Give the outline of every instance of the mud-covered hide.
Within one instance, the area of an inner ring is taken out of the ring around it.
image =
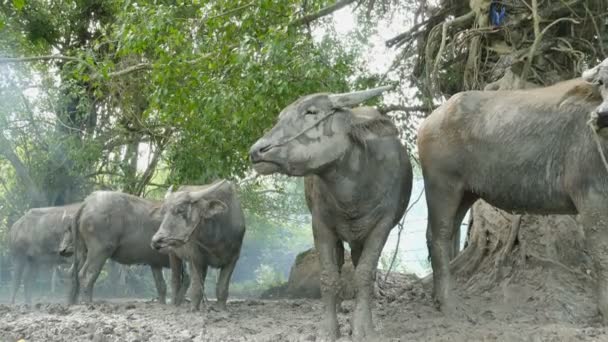
[[[314,248],[312,248],[299,254],[296,258],[294,263],[291,268],[286,290],[286,296],[292,298],[321,298],[320,283],[320,268],[318,254]],[[354,269],[349,252],[345,250],[345,262],[342,268],[340,297],[343,299],[353,299],[355,294],[354,281]]]

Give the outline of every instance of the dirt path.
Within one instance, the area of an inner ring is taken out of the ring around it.
[[[69,307],[59,304],[38,304],[31,307],[0,305],[0,341],[16,341],[22,338],[28,341],[93,341],[100,342],[123,341],[317,341],[322,306],[319,300],[250,300],[230,302],[228,314],[205,310],[197,313],[189,312],[186,307],[178,308],[152,303],[121,300]],[[524,341],[528,342],[553,341],[608,341],[608,329],[601,327],[595,315],[591,298],[568,298],[557,290],[549,292],[530,285],[506,285],[502,287],[503,296],[500,301],[492,290],[484,294],[462,299],[462,316],[448,319],[434,309],[427,293],[419,284],[406,284],[402,287],[386,290],[376,303],[374,314],[376,325],[386,341]],[[338,314],[342,335],[347,337],[350,331],[349,321],[353,301],[343,303],[344,312]]]

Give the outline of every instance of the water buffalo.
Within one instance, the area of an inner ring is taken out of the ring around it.
[[[75,215],[71,228],[67,230],[62,244],[61,253],[65,255],[74,254],[72,288],[69,300],[71,304],[76,302],[80,288],[82,283],[84,302],[91,302],[94,284],[101,270],[107,259],[111,259],[121,264],[143,264],[150,265],[159,297],[159,302],[165,303],[166,293],[166,287],[162,272],[162,267],[171,267],[172,271],[173,303],[178,306],[183,299],[185,278],[182,262],[172,254],[167,255],[150,248],[150,240],[160,225],[162,218],[160,211],[161,203],[152,201],[123,193],[110,191],[95,191],[85,199]],[[85,249],[86,258],[84,264],[80,267],[80,247]]]
[[[152,239],[152,247],[160,251],[171,251],[181,258],[190,262],[190,267],[192,274],[190,296],[193,310],[198,310],[204,293],[204,283],[208,267],[221,268],[216,288],[217,302],[217,308],[225,311],[230,279],[240,254],[241,247],[245,231],[245,224],[244,215],[234,187],[230,182],[223,180],[207,186],[193,186],[181,187],[176,193],[168,193],[163,204],[164,217],[158,230]]]
[[[302,97],[284,109],[280,114],[277,124],[250,148],[250,158],[256,171],[261,174],[283,173],[292,176],[304,176],[306,202],[311,213],[315,247],[318,252],[321,265],[321,288],[325,314],[325,327],[324,332],[331,341],[339,337],[339,330],[336,313],[336,298],[339,288],[339,273],[344,260],[344,241],[350,244],[355,273],[356,303],[351,322],[354,340],[368,340],[375,335],[371,313],[371,300],[375,275],[379,258],[390,231],[402,217],[409,201],[412,183],[412,170],[407,151],[399,138],[397,129],[390,119],[371,107],[351,108],[386,91],[388,86],[346,94],[333,94],[319,93]]]
[[[456,94],[424,120],[418,132],[418,145],[424,180],[428,208],[429,228],[432,232],[431,251],[435,299],[443,311],[452,314],[456,303],[452,296],[451,277],[449,266],[450,241],[470,206],[479,198],[499,208],[512,213],[547,214],[579,214],[584,227],[589,251],[594,261],[598,284],[598,307],[606,323],[608,320],[608,176],[595,143],[593,133],[587,124],[591,113],[597,109],[600,113],[597,122],[600,128],[608,125],[602,118],[602,92],[608,98],[608,61],[587,73],[584,79],[569,80],[547,87],[523,90],[501,91],[469,91]],[[601,144],[605,150],[608,145],[603,139]]]
[[[16,294],[20,286],[22,277],[25,269],[24,293],[26,303],[31,303],[31,287],[34,282],[40,265],[51,267],[66,262],[65,258],[60,257],[58,253],[61,240],[65,230],[69,225],[80,204],[80,203],[57,207],[36,208],[28,210],[23,216],[14,223],[9,232],[8,237],[9,248],[14,261],[13,287],[11,297],[11,303],[15,302]]]

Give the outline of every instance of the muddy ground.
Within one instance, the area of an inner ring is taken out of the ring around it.
[[[62,304],[36,304],[29,307],[21,305],[16,306],[0,305],[0,341],[105,341],[319,341],[317,334],[321,325],[321,301],[308,299],[249,300],[234,300],[229,303],[227,314],[214,311],[189,312],[186,307],[177,308],[153,302],[122,300],[100,301],[94,304],[69,307]],[[595,309],[594,300],[587,289],[550,287],[557,282],[542,280],[521,284],[504,282],[495,288],[486,290],[476,288],[473,296],[470,289],[460,289],[461,314],[453,318],[446,318],[433,307],[429,292],[418,280],[394,282],[378,290],[374,312],[375,324],[385,341],[608,341],[608,330],[600,325]],[[350,331],[349,320],[354,302],[348,301],[343,303],[344,312],[338,314],[342,336],[348,336]],[[348,341],[349,337],[343,337],[341,341]]]

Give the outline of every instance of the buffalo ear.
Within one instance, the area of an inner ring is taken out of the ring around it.
[[[216,215],[223,213],[228,209],[227,205],[223,202],[222,201],[213,199],[208,201],[203,201],[203,206],[202,215],[206,218],[208,219]]]

